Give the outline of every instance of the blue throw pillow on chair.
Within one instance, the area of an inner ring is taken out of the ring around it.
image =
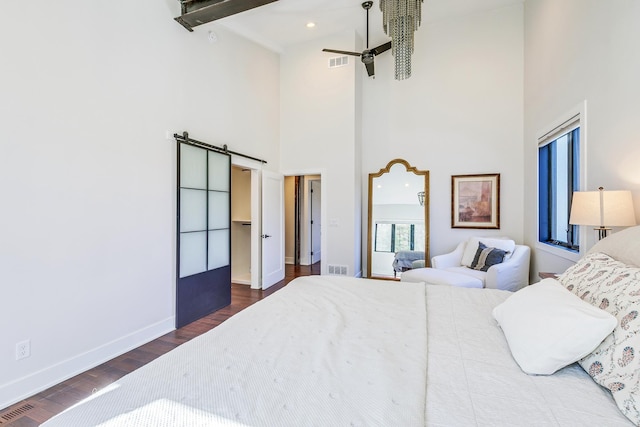
[[[504,260],[505,256],[508,252],[500,249],[489,247],[480,242],[477,250],[473,260],[471,264],[470,268],[486,272],[491,266],[502,263]]]

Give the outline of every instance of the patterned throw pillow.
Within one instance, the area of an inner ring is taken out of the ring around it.
[[[508,252],[497,248],[487,247],[484,243],[480,242],[477,250],[473,260],[469,268],[486,272],[490,267],[496,264],[502,263],[507,253]]]
[[[585,301],[610,313],[617,319],[618,324],[610,335],[589,355],[580,360],[580,364],[593,378],[597,383],[610,390],[620,410],[636,425],[640,425],[640,320],[638,315],[640,310],[640,268],[628,266],[602,253],[592,253],[587,255],[557,278],[561,284]]]

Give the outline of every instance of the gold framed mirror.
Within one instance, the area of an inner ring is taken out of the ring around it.
[[[404,270],[430,265],[429,246],[429,171],[416,169],[403,159],[394,159],[376,173],[369,174],[368,197],[367,278],[398,280]]]

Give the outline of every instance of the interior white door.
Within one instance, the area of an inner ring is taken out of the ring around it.
[[[311,202],[311,265],[321,260],[321,180],[310,180]]]
[[[261,235],[262,245],[262,289],[266,289],[284,278],[285,268],[284,225],[284,176],[280,174],[269,171],[262,171],[262,231]]]

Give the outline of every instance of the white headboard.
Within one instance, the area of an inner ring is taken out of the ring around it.
[[[638,267],[640,267],[640,226],[634,226],[612,234],[594,245],[588,252],[590,253],[597,252],[602,252],[626,264]]]

